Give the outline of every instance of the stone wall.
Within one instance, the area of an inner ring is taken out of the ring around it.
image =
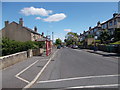
[[[15,64],[19,62],[27,59],[27,51],[22,51],[24,52],[21,52],[9,55],[1,57],[0,58],[0,69],[3,69],[10,66]]]
[[[33,54],[33,56],[41,56],[43,54],[44,50],[45,49],[40,48],[38,49],[34,49],[32,50]]]
[[[3,69],[10,66],[15,64],[21,61],[26,60],[26,59],[31,57],[34,56],[41,56],[43,54],[44,50],[45,49],[39,48],[41,49],[32,49],[34,50],[30,49],[30,50],[17,53],[5,56],[1,57],[0,58],[0,69]]]

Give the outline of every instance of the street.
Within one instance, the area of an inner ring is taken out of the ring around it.
[[[52,72],[48,81],[40,81],[32,87],[37,88],[62,88],[71,87],[84,86],[88,86],[93,85],[91,86],[97,85],[107,85],[107,87],[113,86],[112,87],[118,83],[118,60],[110,57],[107,57],[86,52],[82,50],[73,49],[67,48],[63,49],[61,49],[58,53],[56,57],[54,58],[55,62]],[[104,87],[106,86],[103,86]]]
[[[117,87],[118,85],[118,59],[110,57],[99,55],[92,53],[87,52],[83,50],[67,48],[62,48],[57,51],[54,56],[44,69],[44,70],[40,75],[38,79],[36,79],[35,83],[30,83],[34,81],[34,79],[46,63],[49,61],[48,58],[42,60],[42,59],[37,62],[38,58],[35,60],[34,64],[23,72],[20,70],[24,70],[23,69],[31,64],[30,62],[32,62],[33,64],[33,60],[29,60],[29,61],[23,68],[23,63],[22,61],[20,65],[20,62],[19,65],[14,65],[4,70],[3,71],[3,88],[25,88],[29,86],[32,88],[67,88],[65,89],[74,88],[88,88],[107,87]],[[15,77],[16,74],[20,74],[18,76],[22,77],[22,79],[18,78]],[[12,83],[8,82],[12,79]],[[26,61],[23,62],[28,62],[28,60]],[[20,69],[16,68],[19,67]]]

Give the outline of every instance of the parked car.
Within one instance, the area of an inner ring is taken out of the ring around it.
[[[57,49],[60,49],[61,48],[60,44],[58,47],[57,45]]]
[[[72,47],[73,49],[77,49],[79,47],[77,45],[73,45]]]

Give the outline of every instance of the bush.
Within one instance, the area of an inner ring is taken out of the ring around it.
[[[118,42],[110,43],[113,44],[120,44],[120,41],[116,41]]]
[[[42,48],[44,44],[44,42],[38,42],[32,41],[22,42],[18,41],[10,40],[7,38],[3,38],[2,41],[2,45],[1,43],[2,47],[2,56],[11,54],[23,51],[27,51],[29,49],[33,49]]]

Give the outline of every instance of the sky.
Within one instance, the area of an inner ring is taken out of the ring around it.
[[[118,12],[118,3],[116,2],[2,2],[2,27],[4,27],[4,21],[8,20],[9,22],[16,21],[14,22],[19,22],[19,18],[23,18],[24,22],[24,26],[26,26],[32,29],[33,29],[35,25],[38,29],[39,34],[40,33],[44,32],[46,36],[47,35],[52,35],[52,32],[54,32],[54,40],[57,38],[64,40],[66,34],[70,31],[77,33],[83,33],[83,31],[87,31],[90,26],[93,27],[97,24],[98,21],[103,22],[113,17],[113,13]]]

